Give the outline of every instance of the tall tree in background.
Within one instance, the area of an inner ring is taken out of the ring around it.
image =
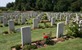
[[[6,7],[9,9],[17,10],[18,11],[22,11],[35,10],[49,11],[61,12],[66,11],[82,11],[82,1],[80,0],[15,0],[14,4],[12,1],[12,3],[8,3]]]
[[[14,6],[14,2],[10,3],[8,3],[6,7],[9,8],[13,7]]]
[[[31,9],[34,9],[36,5],[36,0],[29,0],[29,2]]]
[[[42,10],[47,11],[53,10],[52,4],[52,0],[42,0]]]
[[[22,1],[21,3],[22,0],[15,0],[15,5],[14,6],[15,10],[17,10],[21,11],[21,5]]]
[[[41,10],[42,8],[42,0],[37,0],[36,3],[36,9]]]
[[[76,1],[72,3],[71,2],[70,11],[80,11],[80,9],[82,6],[82,1],[80,0],[78,0]]]
[[[54,7],[54,10],[59,12],[62,11],[60,12],[64,11],[67,11],[68,9],[68,5],[69,5],[67,1],[65,0],[58,0],[58,1]]]

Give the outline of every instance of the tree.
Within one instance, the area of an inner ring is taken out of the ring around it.
[[[42,0],[37,0],[36,3],[36,9],[41,10],[42,6]]]
[[[63,11],[67,11],[68,9],[68,5],[69,5],[67,1],[65,0],[58,0],[56,4],[54,6],[54,11],[62,12]]]
[[[72,3],[71,2],[70,10],[73,11],[80,11],[80,9],[82,5],[82,1],[80,0],[78,0],[76,1]]]
[[[36,10],[49,11],[61,12],[66,11],[74,11],[72,12],[77,11],[82,11],[82,1],[80,0],[15,0],[15,2],[9,3],[8,3],[6,7],[9,9],[13,9],[19,11],[23,11],[32,10]]]
[[[53,10],[52,4],[52,0],[42,0],[42,10],[47,11]]]
[[[5,6],[8,8],[10,8],[14,6],[14,2],[10,3],[9,3]]]

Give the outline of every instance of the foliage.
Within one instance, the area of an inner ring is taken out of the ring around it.
[[[28,19],[26,23],[28,24],[32,24],[32,22],[33,24],[32,19]]]
[[[16,21],[14,21],[15,25],[19,25],[21,24]]]
[[[51,30],[48,34],[49,38],[53,37],[52,36],[52,34]]]
[[[74,22],[70,24],[67,29],[67,36],[78,36],[79,31],[78,28],[79,28],[78,25],[79,24],[77,24]]]
[[[20,50],[22,48],[20,46],[22,45],[15,45],[17,46],[12,46],[11,49],[14,48],[17,50]]]
[[[1,25],[0,23],[0,27],[4,27]]]
[[[81,45],[82,41],[82,38],[75,38],[75,39],[64,41],[66,42],[58,43],[52,46],[44,47],[37,49],[35,50],[82,50],[82,46],[81,48],[82,44]]]
[[[50,23],[44,23],[45,27],[47,28],[51,28],[51,27]]]
[[[38,47],[35,45],[25,45],[23,48],[23,50],[27,50],[36,49]]]
[[[4,34],[8,34],[8,31],[3,31],[5,32],[1,32]]]
[[[72,12],[76,11],[79,12],[77,11],[82,11],[81,6],[82,8],[82,1],[80,0],[16,0],[15,2],[9,3],[5,6],[9,9],[11,9],[21,11],[34,10],[48,11],[52,11],[61,12],[70,11],[74,11]]]
[[[47,20],[47,15],[45,13],[44,16],[40,19],[44,20]]]
[[[76,1],[72,3],[71,2],[70,10],[73,11],[80,11],[82,9],[80,9],[82,6],[82,1],[80,0],[78,0]]]
[[[45,27],[45,25],[43,24],[39,24],[39,28],[40,28],[44,29]]]

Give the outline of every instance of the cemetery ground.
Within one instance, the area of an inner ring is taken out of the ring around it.
[[[16,45],[21,44],[21,33],[20,32],[9,34],[2,34],[2,32],[7,31],[8,31],[8,27],[0,27],[0,31],[1,29],[0,34],[1,32],[0,37],[0,50],[10,50],[11,46],[15,46]],[[52,31],[52,37],[54,37],[56,33],[56,25],[55,27],[42,29],[36,29],[31,31],[32,33],[31,38],[32,36],[32,41],[40,40],[43,39],[43,34],[41,33],[50,33],[48,32]],[[24,27],[22,26],[27,26],[27,24],[23,25],[19,25],[15,26],[16,30],[18,28]],[[42,24],[41,22],[40,24]],[[32,26],[31,24],[30,26]],[[29,25],[28,24],[28,26],[29,26]]]
[[[63,43],[58,43],[53,46],[50,46],[37,49],[38,50],[82,50],[82,38],[75,38],[77,39],[72,39],[67,41],[61,42]]]
[[[36,50],[51,50],[55,49],[53,50],[79,50],[77,49],[82,50],[81,46],[82,46],[81,42],[82,44],[82,39],[81,38],[77,38],[77,39],[70,40],[60,43],[56,44],[52,46],[44,47],[46,48],[43,47],[39,49]],[[21,44],[21,34],[19,33],[11,33],[13,34],[8,34],[6,35],[0,34],[0,50],[10,50],[10,47],[13,46],[20,44]],[[54,37],[56,33],[56,26],[52,28],[38,29],[32,30],[32,34],[31,38],[32,36],[32,41],[34,41],[44,39],[42,38],[43,34],[41,33],[49,33],[51,30],[53,34],[52,33],[52,37]],[[8,27],[2,27],[4,28],[0,27],[1,32],[7,31]],[[26,25],[19,25],[21,26],[16,26],[14,27],[19,28],[23,26],[28,26]],[[65,26],[65,28],[66,28],[66,27]],[[53,49],[52,49],[52,48],[53,48]]]
[[[78,39],[74,39],[68,40],[64,42],[56,44],[53,46],[49,46],[44,48],[44,47],[36,50],[82,50],[82,38],[76,38]],[[21,37],[20,33],[16,33],[14,34],[10,34],[6,35],[0,34],[0,50],[10,50],[10,47],[18,44],[21,44]],[[40,33],[46,32],[48,32],[48,30],[55,30],[55,28],[46,28],[48,29],[43,30],[45,29],[41,29],[32,31],[32,41],[33,41],[37,40],[42,39],[42,34]],[[55,33],[54,35],[55,32],[53,32],[53,36],[55,36]],[[43,31],[44,32],[42,32],[42,31]],[[39,37],[39,38],[38,39],[38,37]]]
[[[41,13],[41,14],[36,17],[38,18],[32,18],[31,20],[31,17],[29,21],[29,18],[27,21],[26,18],[23,16],[21,16],[21,20],[22,19],[20,23],[20,24],[18,23],[20,22],[16,21],[16,19],[13,19],[13,21],[10,17],[10,21],[9,19],[8,23],[6,21],[8,20],[4,20],[7,18],[3,18],[2,22],[4,23],[0,23],[0,50],[12,50],[10,49],[14,50],[12,49],[20,50],[22,48],[24,50],[30,50],[32,46],[30,45],[35,45],[33,46],[35,47],[36,44],[37,49],[35,49],[35,50],[78,50],[82,50],[81,45],[82,47],[82,40],[81,36],[82,38],[81,30],[82,26],[81,23],[82,25],[82,20],[79,19],[79,17],[75,12],[74,16],[76,14],[76,20],[77,18],[76,22],[74,18],[73,20],[67,12],[67,15],[65,13],[62,17],[62,13],[59,14],[59,13],[55,15],[59,15],[56,17],[54,18],[54,17],[49,16],[49,14],[45,14]],[[49,43],[51,44],[51,41],[49,40],[53,40],[54,41],[54,45],[49,45],[47,44]],[[47,38],[45,34],[46,41],[45,39],[44,41],[44,33],[48,34],[47,35]],[[37,40],[42,40],[42,41],[38,43],[33,41],[39,41]],[[16,48],[15,47],[18,47],[17,45],[21,45],[19,47],[20,47],[22,47],[18,49]],[[55,37],[52,39],[49,37],[48,37],[50,33],[51,37]],[[39,46],[38,48],[38,44],[40,44]],[[8,25],[7,27],[6,24],[8,24]],[[57,19],[56,20],[54,19],[56,18]],[[29,49],[29,45],[30,47],[30,49]],[[33,42],[35,43],[30,43]],[[24,15],[26,15],[25,13]],[[65,14],[66,16],[64,16]],[[15,17],[17,17],[16,15]],[[17,23],[15,22],[19,22]],[[48,43],[46,43],[47,41]],[[12,47],[14,46],[14,48]],[[59,20],[58,18],[59,17]],[[2,25],[3,24],[3,27]],[[63,36],[64,35],[66,36]]]
[[[21,44],[21,33],[20,32],[19,33],[12,33],[12,34],[2,34],[2,32],[4,32],[4,31],[8,31],[8,27],[0,27],[0,29],[1,31],[0,32],[1,32],[1,34],[0,34],[0,50],[9,50],[11,46],[14,46],[18,44]],[[56,32],[56,27],[53,28],[37,29],[36,30],[32,30],[32,36],[31,36],[32,37],[32,41],[40,40],[43,39],[43,34],[42,33],[47,33],[51,31],[53,32],[53,36],[55,36],[55,32]],[[20,26],[15,26],[15,27],[17,29],[17,28],[20,28],[24,26],[27,26],[27,25],[20,25]],[[28,25],[29,26],[29,25]],[[55,31],[54,30],[55,30]],[[39,37],[39,38],[38,38]],[[4,48],[4,49],[3,49]]]

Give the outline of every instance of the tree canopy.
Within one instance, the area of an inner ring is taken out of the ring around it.
[[[82,1],[80,0],[15,0],[15,2],[9,3],[5,6],[9,9],[11,9],[19,11],[24,11],[35,10],[46,11],[50,11],[61,12],[65,12],[69,11],[78,12],[82,10]]]

